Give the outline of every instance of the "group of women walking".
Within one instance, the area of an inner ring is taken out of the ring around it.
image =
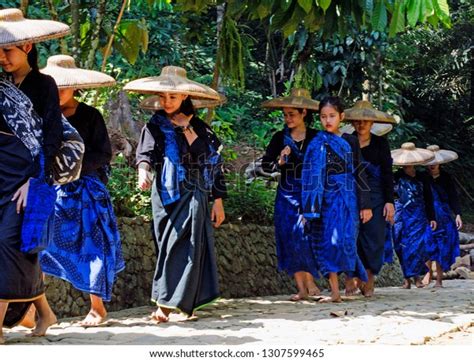
[[[22,324],[33,328],[32,336],[42,336],[56,320],[44,293],[43,273],[66,280],[77,289],[90,294],[91,310],[82,322],[85,327],[103,323],[107,314],[104,302],[110,301],[116,275],[125,268],[119,233],[110,198],[106,188],[112,151],[104,121],[100,111],[75,99],[77,90],[109,86],[116,82],[104,73],[77,68],[72,57],[65,55],[50,56],[46,68],[38,69],[35,43],[67,35],[69,27],[55,21],[25,19],[18,9],[0,10],[0,63],[4,76],[0,80],[0,276],[0,343],[4,342],[2,328]],[[408,143],[391,154],[387,140],[370,132],[374,124],[395,124],[394,117],[377,110],[367,101],[359,101],[351,109],[344,109],[338,97],[329,97],[318,102],[304,89],[293,89],[290,96],[267,101],[261,106],[283,109],[285,127],[273,136],[263,159],[263,168],[278,168],[281,173],[275,204],[275,233],[279,269],[295,276],[298,293],[290,298],[295,302],[321,294],[314,280],[322,275],[330,280],[331,296],[321,298],[320,302],[341,302],[337,275],[345,273],[345,293],[349,296],[361,291],[366,297],[374,293],[374,279],[383,265],[385,248],[393,242],[409,287],[411,277],[425,276],[425,283],[431,278],[429,262],[436,262],[437,285],[441,286],[441,272],[450,266],[459,252],[457,231],[462,225],[459,206],[450,176],[439,168],[439,164],[452,160],[454,155],[433,146],[428,150],[421,150]],[[195,108],[219,105],[225,99],[213,89],[188,79],[185,69],[167,65],[158,76],[131,81],[123,88],[128,91],[154,95],[141,105],[156,112],[142,130],[136,154],[139,189],[150,189],[157,256],[151,298],[158,308],[151,316],[158,322],[167,322],[172,311],[180,311],[186,319],[195,318],[195,311],[220,297],[212,227],[220,227],[225,218],[223,200],[226,194],[220,141],[210,127],[196,115]],[[356,131],[352,135],[341,132],[340,123],[351,121]],[[429,162],[429,175],[417,174],[413,166]],[[322,130],[312,129],[314,112],[319,112]],[[392,158],[402,169],[392,176]]]

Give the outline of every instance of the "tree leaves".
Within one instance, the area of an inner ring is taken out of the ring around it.
[[[387,25],[387,10],[384,2],[379,0],[376,4],[372,18],[372,23],[371,23],[373,30],[380,31],[380,32],[384,31]]]
[[[328,9],[331,4],[331,0],[318,0],[318,2],[320,6],[323,10],[325,13],[327,9]]]
[[[396,35],[396,34],[405,30],[405,12],[404,10],[405,6],[405,2],[403,1],[397,1],[394,7],[394,8],[390,25],[389,32],[389,36],[392,37]]]
[[[119,51],[130,64],[134,64],[136,61],[140,51],[146,52],[148,48],[148,31],[144,20],[134,20],[123,20],[119,25],[114,43],[114,48]]]

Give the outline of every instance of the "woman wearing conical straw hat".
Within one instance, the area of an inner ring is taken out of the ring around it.
[[[56,55],[50,57],[45,68],[40,71],[54,78],[58,87],[61,110],[72,126],[76,128],[84,141],[85,149],[80,178],[72,182],[56,188],[57,194],[54,218],[54,229],[50,236],[47,249],[41,253],[40,261],[44,273],[66,280],[78,290],[89,293],[91,301],[91,310],[80,325],[87,326],[97,326],[105,320],[107,314],[103,301],[110,302],[112,295],[112,289],[117,273],[124,269],[124,261],[122,256],[120,238],[110,196],[106,188],[107,172],[112,155],[111,145],[103,117],[97,109],[76,100],[73,93],[77,90],[111,86],[116,83],[112,77],[99,72],[77,68],[74,59],[67,55]]]
[[[372,215],[369,193],[366,187],[367,181],[365,172],[360,166],[361,157],[359,144],[355,136],[339,132],[339,125],[344,117],[344,110],[340,99],[336,97],[327,97],[320,102],[319,111],[324,131],[320,131],[312,140],[307,149],[303,165],[302,180],[302,204],[304,217],[307,221],[306,230],[319,271],[330,280],[331,296],[324,298],[319,302],[342,302],[339,290],[338,273],[344,272],[346,276],[359,278],[366,283],[368,279],[364,266],[357,253],[357,237],[359,222],[366,223],[371,219]]]
[[[2,328],[14,326],[24,318],[31,304],[35,305],[39,317],[32,335],[41,336],[45,334],[49,326],[56,322],[56,318],[49,306],[44,291],[44,286],[38,254],[26,254],[21,252],[22,242],[22,228],[26,225],[24,215],[37,202],[44,204],[31,212],[52,213],[54,206],[54,190],[51,189],[52,197],[51,208],[46,207],[49,199],[39,199],[39,192],[28,192],[31,184],[41,186],[41,178],[50,182],[52,178],[51,163],[61,144],[62,136],[62,128],[57,89],[52,79],[39,73],[36,61],[36,52],[33,43],[62,36],[68,33],[69,27],[60,23],[51,21],[25,19],[19,9],[0,9],[0,65],[10,80],[18,86],[20,91],[8,82],[1,80],[0,95],[1,114],[0,123],[0,155],[2,167],[0,174],[0,253],[0,343],[4,342]],[[44,167],[39,163],[44,153],[46,163]]]
[[[371,297],[374,292],[374,285],[375,277],[380,271],[383,265],[386,239],[387,222],[393,223],[394,211],[392,160],[388,141],[384,138],[371,133],[374,124],[381,124],[390,126],[395,123],[394,117],[386,113],[374,109],[370,102],[363,100],[355,103],[353,107],[345,110],[345,121],[351,122],[358,138],[363,160],[362,164],[366,170],[372,205],[373,218],[368,222],[360,225],[359,229],[357,251],[368,273],[368,280],[366,284],[359,285],[350,278],[346,278],[346,295],[354,294],[358,285],[365,297]]]
[[[459,157],[456,152],[448,150],[440,149],[438,145],[431,145],[426,148],[435,153],[435,158],[425,164],[432,179],[431,185],[434,201],[434,206],[437,228],[433,235],[432,242],[428,242],[429,261],[427,265],[430,270],[425,277],[424,283],[429,285],[432,275],[431,267],[434,260],[436,266],[436,280],[435,287],[442,287],[442,277],[443,271],[448,271],[460,253],[458,230],[462,228],[461,208],[453,178],[450,174],[443,169],[441,169],[441,165],[455,160]],[[454,213],[455,218],[451,217]]]
[[[136,157],[139,173],[139,188],[143,190],[152,188],[152,204],[155,238],[157,243],[158,257],[152,288],[152,300],[158,306],[152,317],[159,322],[169,322],[169,314],[174,310],[181,311],[189,318],[193,316],[194,312],[217,299],[219,295],[218,279],[212,225],[218,228],[225,218],[223,203],[226,192],[220,153],[221,144],[210,127],[196,116],[191,99],[204,99],[219,100],[220,96],[216,91],[202,84],[189,80],[184,69],[176,66],[168,66],[163,68],[160,76],[139,79],[126,84],[125,90],[148,94],[158,94],[162,110],[157,111],[143,129],[137,150]],[[209,199],[213,199],[213,207],[209,209]],[[152,171],[156,176],[153,181]]]
[[[395,174],[395,220],[393,232],[394,247],[400,262],[405,280],[402,288],[410,289],[412,276],[418,289],[423,286],[420,276],[425,275],[428,270],[426,263],[428,259],[427,246],[430,241],[436,226],[431,183],[428,177],[424,174],[416,171],[415,166],[424,164],[434,158],[434,152],[416,147],[413,143],[403,143],[400,149],[393,150],[391,153],[394,165],[403,166]]]
[[[262,107],[282,109],[284,117],[285,125],[284,129],[274,134],[267,148],[262,161],[262,166],[265,171],[270,172],[275,168],[279,168],[281,172],[275,203],[274,217],[276,246],[279,270],[287,272],[290,276],[294,276],[298,293],[291,296],[290,301],[298,301],[306,299],[310,296],[318,296],[320,292],[314,281],[314,277],[318,276],[317,268],[313,258],[310,246],[304,234],[304,224],[301,209],[301,177],[302,165],[306,148],[317,132],[309,126],[313,123],[313,112],[318,110],[319,102],[311,99],[309,92],[305,89],[296,88],[291,91],[290,96],[269,100],[263,103]]]

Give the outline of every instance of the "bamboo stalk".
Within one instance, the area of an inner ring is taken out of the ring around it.
[[[101,69],[102,73],[103,71],[104,73],[107,62],[107,59],[110,53],[116,32],[120,23],[125,9],[128,2],[128,0],[123,0],[123,1],[118,17],[114,26],[112,34],[110,36],[108,43],[106,47],[102,64]]]

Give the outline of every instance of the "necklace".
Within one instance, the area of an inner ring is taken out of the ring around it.
[[[21,85],[31,71],[32,70],[31,66],[21,81],[17,84],[14,84],[18,87],[16,88],[20,88]]]
[[[187,131],[191,133],[193,129],[193,126],[190,124],[188,124],[183,126],[179,125],[174,125],[175,129],[179,129],[182,133],[185,133]]]

